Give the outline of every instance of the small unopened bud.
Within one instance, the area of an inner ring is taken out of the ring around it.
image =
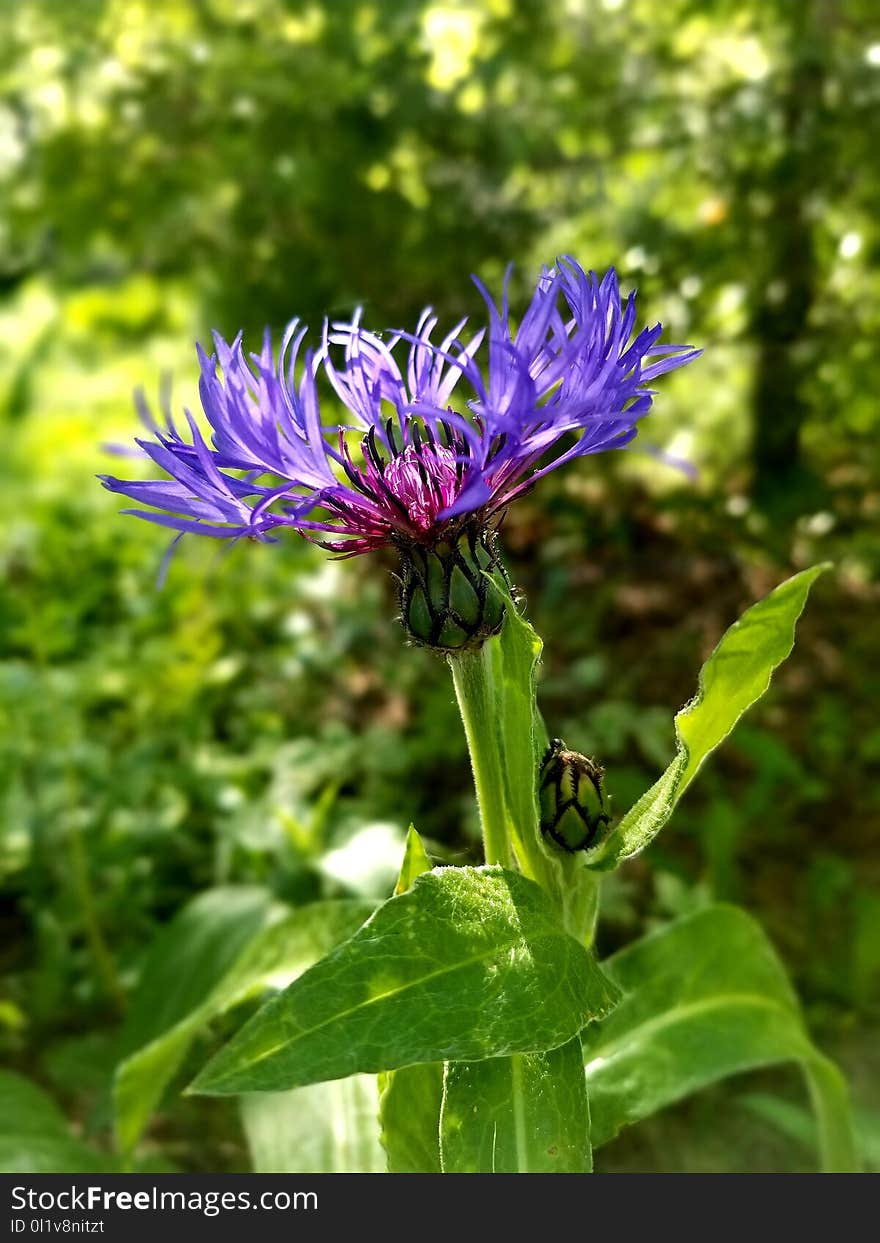
[[[596,844],[610,822],[603,789],[604,770],[584,755],[567,749],[561,739],[554,739],[543,759],[539,775],[540,825],[542,832],[549,836],[561,847],[570,852],[589,848]]]
[[[490,636],[499,632],[504,621],[506,576],[496,551],[494,532],[473,526],[429,546],[414,542],[398,543],[401,559],[400,586],[401,617],[408,636],[417,643],[448,652],[477,648]]]

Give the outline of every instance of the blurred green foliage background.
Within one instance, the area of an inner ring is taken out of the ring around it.
[[[564,251],[639,288],[642,315],[707,351],[698,363],[669,379],[639,440],[695,463],[697,482],[638,452],[588,459],[549,479],[509,515],[504,533],[511,571],[547,644],[541,700],[552,732],[605,763],[617,810],[625,809],[672,756],[672,714],[693,692],[698,665],[739,611],[794,568],[828,557],[837,565],[811,599],[796,651],[766,700],[716,759],[655,848],[608,883],[603,949],[713,898],[740,900],[762,919],[794,974],[818,1038],[848,1069],[861,1110],[878,1109],[880,698],[878,418],[880,294],[876,128],[880,88],[880,16],[872,0],[226,0],[24,0],[0,7],[0,522],[0,883],[2,890],[0,1033],[8,1064],[51,1090],[79,1130],[106,1146],[109,1084],[121,1020],[154,933],[193,895],[216,883],[265,883],[291,902],[331,892],[386,893],[409,818],[450,861],[476,858],[478,838],[463,742],[444,665],[401,642],[389,569],[379,556],[338,564],[298,540],[219,553],[212,541],[184,540],[163,592],[153,585],[166,541],[159,530],[123,517],[93,476],[109,466],[100,446],[135,433],[131,391],[173,375],[176,403],[196,402],[194,339],[281,328],[296,313],[313,325],[362,303],[371,327],[408,325],[427,302],[447,321],[481,309],[470,272],[497,288],[509,260],[520,297],[541,263]],[[807,1168],[810,1154],[760,1124],[743,1103],[756,1084],[784,1095],[792,1087],[783,1073],[717,1090],[614,1143],[600,1168]],[[217,1104],[171,1099],[149,1142],[159,1158],[185,1169],[245,1168],[240,1137]]]

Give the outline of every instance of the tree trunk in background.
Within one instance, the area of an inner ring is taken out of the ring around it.
[[[799,495],[806,480],[801,461],[801,429],[809,409],[805,388],[814,363],[808,348],[809,317],[817,292],[816,256],[809,200],[829,174],[821,139],[823,98],[829,31],[823,18],[825,7],[823,0],[801,0],[788,7],[790,18],[790,69],[780,102],[784,138],[780,156],[768,171],[764,187],[773,204],[761,242],[765,253],[755,256],[762,280],[753,292],[750,331],[758,346],[752,398],[753,434],[752,444],[753,497],[761,506],[785,513],[797,512]]]

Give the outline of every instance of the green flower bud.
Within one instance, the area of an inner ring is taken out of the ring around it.
[[[594,846],[610,823],[603,788],[604,770],[584,755],[566,749],[562,740],[555,738],[544,757],[539,773],[540,829],[566,851],[573,852]]]
[[[429,546],[412,542],[398,542],[401,559],[400,586],[401,617],[408,635],[413,642],[448,652],[479,648],[488,637],[499,632],[504,620],[506,575],[497,553],[494,532],[474,524]]]

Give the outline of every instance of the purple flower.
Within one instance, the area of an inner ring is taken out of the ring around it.
[[[696,357],[701,351],[660,343],[660,324],[635,334],[635,294],[623,301],[613,269],[600,280],[566,257],[552,270],[544,269],[518,327],[511,326],[506,287],[499,307],[477,280],[488,309],[488,327],[463,340],[464,320],[435,343],[436,316],[425,310],[413,334],[397,330],[384,338],[362,329],[358,315],[351,323],[326,324],[318,351],[302,350],[306,330],[295,319],[286,331],[277,363],[267,334],[261,353],[244,356],[240,335],[230,345],[215,334],[215,355],[199,350],[201,402],[212,432],[210,445],[187,410],[187,436],[180,433],[166,404],[163,423],[156,422],[141,398],[139,412],[151,436],[136,442],[170,478],[160,481],[127,481],[102,476],[103,485],[132,499],[138,507],[124,511],[176,530],[226,538],[274,539],[279,528],[291,527],[341,556],[357,555],[385,545],[432,548],[475,526],[481,529],[542,476],[573,458],[628,445],[652,402],[651,381]],[[342,419],[320,414],[319,379],[343,407]]]

